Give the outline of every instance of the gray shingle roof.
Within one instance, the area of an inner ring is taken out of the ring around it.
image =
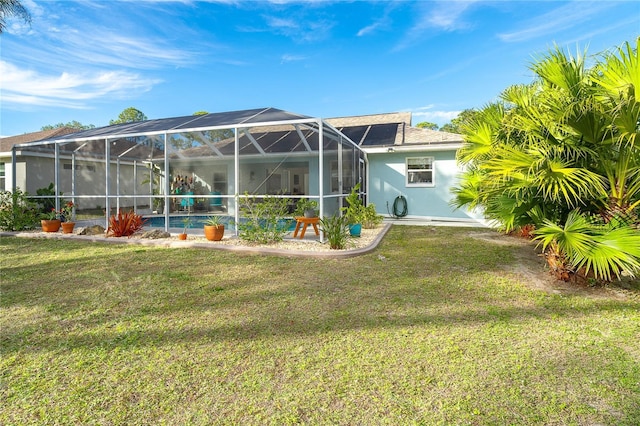
[[[9,152],[15,144],[19,144],[39,141],[73,133],[79,130],[68,127],[62,127],[49,130],[46,130],[8,137],[0,138],[0,152]]]

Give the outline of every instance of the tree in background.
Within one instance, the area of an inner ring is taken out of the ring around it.
[[[74,120],[65,124],[66,123],[58,123],[54,125],[48,125],[42,126],[41,130],[45,131],[46,130],[51,130],[65,127],[80,130],[85,130],[95,128],[95,125],[92,124],[86,125]]]
[[[417,123],[415,127],[428,129],[437,131],[439,128],[439,127],[436,123],[428,122],[419,122],[421,123]]]
[[[132,107],[128,107],[119,114],[118,118],[114,120],[110,120],[109,124],[112,125],[116,124],[131,123],[135,122],[144,121],[148,119],[146,115],[137,109]]]
[[[18,17],[24,20],[26,23],[31,24],[31,16],[28,10],[23,6],[19,0],[0,0],[0,34],[4,32],[5,28],[6,28],[7,18],[14,16]]]
[[[173,147],[177,149],[185,149],[217,142],[235,137],[232,129],[220,129],[218,130],[212,130],[200,132],[193,132],[177,135],[173,135],[170,140]],[[210,113],[206,111],[198,111],[192,114],[195,116],[206,115]]]
[[[457,117],[453,119],[448,123],[445,124],[438,130],[446,132],[460,134],[462,133],[462,127],[465,122],[472,120],[474,116],[479,112],[474,109],[465,109],[459,113]]]
[[[541,241],[547,262],[560,279],[568,279],[576,275],[591,279],[610,279],[623,273],[638,275],[640,271],[640,146],[636,141],[640,128],[640,102],[635,98],[640,86],[639,37],[634,47],[628,42],[614,52],[600,55],[592,69],[586,67],[584,54],[574,57],[556,48],[530,66],[536,77],[531,84],[511,86],[502,93],[498,102],[492,103],[463,120],[459,127],[466,141],[457,158],[467,169],[454,193],[456,206],[482,207],[486,217],[498,221],[506,231],[535,227],[535,238]]]

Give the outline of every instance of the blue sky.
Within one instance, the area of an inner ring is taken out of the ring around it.
[[[527,65],[556,44],[575,53],[588,47],[589,55],[613,48],[640,35],[640,1],[491,1],[212,1],[22,1],[34,18],[31,26],[13,18],[0,38],[0,135],[7,136],[40,130],[45,125],[73,121],[104,127],[126,107],[135,107],[151,118],[182,116],[203,110],[213,112],[270,106],[320,118],[411,110],[414,122],[429,121],[443,125],[465,108],[481,107],[510,85],[532,81]]]

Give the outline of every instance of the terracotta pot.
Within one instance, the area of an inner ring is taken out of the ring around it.
[[[41,225],[43,232],[58,232],[60,228],[61,224],[61,222],[58,218],[54,220],[41,220]]]
[[[210,241],[219,241],[223,238],[225,229],[224,225],[216,225],[218,226],[210,225],[204,225],[204,231],[205,237]]]
[[[182,233],[184,234],[179,234],[178,237],[180,240],[186,240],[187,238],[187,234]]]
[[[68,234],[73,233],[73,231],[75,224],[74,222],[62,222],[61,224],[63,231],[63,233]]]

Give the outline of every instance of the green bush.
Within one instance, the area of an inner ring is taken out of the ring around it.
[[[0,229],[8,231],[16,231],[33,229],[37,226],[39,213],[38,207],[35,203],[28,201],[28,194],[23,192],[19,189],[16,189],[15,193],[8,191],[4,191],[0,192]]]
[[[281,241],[289,230],[289,224],[291,223],[283,218],[288,215],[288,206],[291,201],[287,198],[281,198],[270,196],[258,198],[249,195],[245,193],[245,196],[240,198],[239,203],[240,203],[241,221],[237,224],[240,238],[246,241],[265,244]]]
[[[348,206],[341,208],[349,224],[362,224],[364,219],[365,212],[365,208],[360,197],[359,193],[360,187],[360,183],[357,183],[351,190],[350,194],[344,198]]]
[[[36,196],[51,196],[48,198],[39,198],[37,201],[40,207],[40,211],[43,213],[48,213],[55,208],[55,195],[56,195],[54,187],[54,183],[50,183],[48,187],[40,188],[36,190]],[[62,192],[59,194],[62,195]]]
[[[364,228],[368,229],[372,229],[382,223],[383,219],[382,215],[377,214],[375,205],[372,203],[364,207],[362,224]]]

